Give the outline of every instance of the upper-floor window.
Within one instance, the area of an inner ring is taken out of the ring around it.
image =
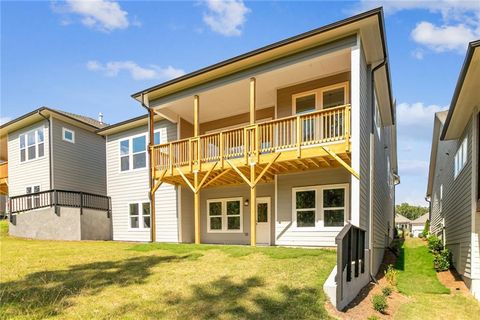
[[[460,173],[465,166],[467,162],[468,158],[467,154],[468,152],[468,137],[465,137],[458,149],[455,155],[454,160],[454,177],[456,178]]]
[[[23,162],[40,158],[44,156],[44,131],[43,127],[41,127],[30,131],[26,133],[19,136],[20,144],[20,161]]]
[[[147,158],[146,151],[146,135],[140,135],[142,136],[131,137],[127,139],[120,140],[120,171],[126,171],[138,169],[146,167],[146,162]]]
[[[310,112],[319,109],[326,109],[344,105],[348,103],[348,82],[341,83],[304,92],[292,95],[292,105],[294,114],[300,114]]]
[[[155,133],[154,131],[154,144],[156,145],[161,143],[161,140],[160,131],[156,131]]]
[[[31,208],[30,209],[34,208],[38,208],[40,205],[40,196],[37,194],[35,193],[39,193],[40,191],[40,186],[38,185],[34,185],[36,186],[30,186],[26,187],[26,194],[35,194],[35,195],[26,198],[27,206],[27,208]]]
[[[72,130],[68,129],[64,127],[62,129],[62,140],[72,143],[75,143],[75,132]]]

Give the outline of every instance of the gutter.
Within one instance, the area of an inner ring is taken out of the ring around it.
[[[39,115],[45,119],[49,124],[49,128],[48,132],[49,136],[48,138],[49,144],[48,142],[49,150],[49,168],[50,172],[49,177],[50,185],[50,189],[54,189],[53,168],[52,149],[52,120],[51,116],[47,117],[41,113],[41,112],[46,109],[39,109],[38,111],[38,115]]]

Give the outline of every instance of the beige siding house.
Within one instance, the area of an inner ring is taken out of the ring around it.
[[[480,254],[479,250],[480,234],[479,157],[479,122],[480,92],[477,87],[480,82],[480,40],[469,44],[466,58],[448,111],[440,112],[435,115],[427,194],[430,199],[430,231],[442,238],[444,245],[452,251],[453,257],[453,264],[475,296],[480,300]]]
[[[144,90],[132,95],[148,112],[149,116],[135,118],[97,131],[106,137],[108,195],[112,198],[113,231],[114,239],[123,240],[226,244],[337,247],[339,260],[324,288],[332,301],[339,308],[343,308],[376,273],[394,230],[394,189],[399,180],[397,173],[395,111],[392,95],[382,10],[376,9],[267,46]]]
[[[109,200],[106,196],[105,151],[105,139],[94,132],[105,124],[90,118],[46,107],[42,107],[0,126],[0,142],[6,162],[2,164],[8,173],[2,179],[8,187],[5,191],[9,197],[7,207],[10,217],[10,234],[17,236],[30,238],[75,240],[88,239],[111,239],[111,230],[109,212]]]

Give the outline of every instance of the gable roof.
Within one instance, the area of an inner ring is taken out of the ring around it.
[[[387,123],[394,123],[394,110],[391,85],[391,79],[388,60],[388,51],[386,43],[383,9],[380,7],[324,26],[260,48],[198,70],[168,81],[132,94],[132,97],[140,102],[145,103],[143,95],[147,96],[147,100],[153,100],[168,96],[173,94],[238,72],[258,66],[267,61],[271,61],[317,46],[321,43],[327,43],[348,35],[360,33],[363,39],[368,39],[363,43],[376,44],[364,46],[367,62],[379,67],[377,71],[380,81],[378,81],[380,88],[379,93],[380,105],[390,110],[386,115]]]
[[[429,213],[427,213],[423,215],[412,221],[412,224],[425,224],[426,222],[429,218]]]
[[[469,43],[466,55],[455,89],[448,114],[446,118],[445,124],[441,134],[441,139],[444,140],[458,139],[463,132],[470,118],[469,116],[474,108],[480,104],[480,92],[478,89],[478,85],[480,82],[480,39]]]
[[[399,214],[395,214],[395,223],[410,223],[413,221],[404,216]]]
[[[85,116],[57,109],[56,109],[43,106],[8,122],[0,126],[0,136],[3,136],[10,132],[18,130],[35,122],[44,119],[43,116],[52,115],[62,120],[72,123],[77,126],[82,127],[90,131],[95,131],[108,125],[92,118]]]

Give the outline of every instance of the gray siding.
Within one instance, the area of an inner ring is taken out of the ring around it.
[[[315,246],[335,246],[335,238],[339,231],[326,228],[322,230],[302,230],[297,228],[293,225],[292,218],[292,188],[299,187],[338,184],[348,184],[350,181],[350,175],[348,171],[343,168],[337,168],[333,169],[324,169],[312,171],[305,173],[297,173],[277,176],[277,211],[275,225],[275,244],[280,245]],[[351,216],[346,212],[347,217]]]
[[[452,250],[454,266],[460,274],[469,278],[471,277],[472,253],[471,241],[472,221],[472,126],[471,121],[466,128],[460,140],[444,141],[439,141],[434,179],[432,191],[432,200],[431,229],[432,233],[441,235],[440,223],[445,219],[445,243],[446,247]],[[466,165],[458,176],[454,179],[454,157],[457,150],[466,135],[468,138],[468,159]],[[443,200],[440,202],[440,187],[443,183]]]
[[[26,187],[36,185],[40,185],[41,191],[50,189],[50,175],[49,152],[49,138],[48,121],[43,120],[29,126],[8,134],[8,150],[9,162],[8,167],[9,189],[9,196],[22,195],[26,193]],[[20,163],[20,146],[19,135],[40,127],[44,127],[44,157],[39,159]]]
[[[106,194],[106,164],[105,139],[101,136],[54,118],[52,120],[52,141],[53,183],[54,188],[59,189],[94,193],[104,195]],[[62,130],[64,128],[74,131],[75,139],[74,143],[64,141]]]
[[[180,215],[181,222],[180,223],[180,231],[181,235],[180,240],[181,242],[190,243],[194,243],[194,200],[193,193],[190,189],[183,187],[178,187],[179,197],[179,201],[178,208]]]
[[[136,202],[149,202],[149,177],[148,168],[125,172],[120,172],[119,141],[122,139],[141,134],[147,134],[147,126],[141,126],[136,128],[112,135],[107,137],[107,193],[111,197],[112,205],[112,214],[113,236],[113,240],[134,241],[150,241],[150,229],[134,229],[130,228],[129,219],[129,203]],[[157,241],[162,242],[179,242],[178,233],[177,208],[177,196],[175,186],[164,184],[156,191],[156,211]],[[177,130],[175,125],[165,120],[155,123],[155,129],[160,129],[162,143],[169,141],[175,140]]]

